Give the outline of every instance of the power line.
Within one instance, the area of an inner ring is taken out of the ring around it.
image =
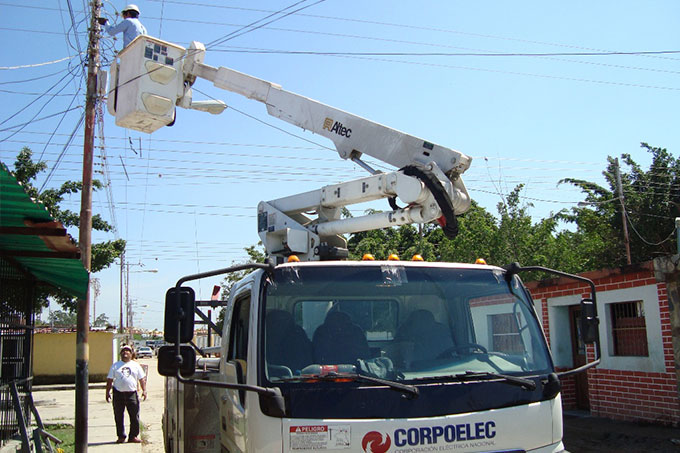
[[[6,128],[0,129],[0,132],[3,132],[19,128],[19,130],[15,132],[17,133],[19,132],[21,127],[40,121],[58,116],[77,109],[81,108],[83,106],[78,106],[56,113],[39,118],[33,117],[30,121],[16,125],[11,126]],[[2,139],[0,142],[2,142],[6,139]]]
[[[564,62],[586,65],[593,65],[620,69],[673,74],[680,74],[680,71],[676,71],[656,68],[645,68],[637,66],[629,66],[590,61],[582,61],[559,58],[554,57],[560,55],[583,56],[600,56],[658,54],[680,53],[680,51],[622,52],[577,53],[499,53],[490,51],[476,52],[360,52],[301,51],[249,48],[232,47],[212,50],[227,53],[296,55],[341,57],[364,56],[411,56],[436,57],[527,57],[547,59]],[[274,28],[268,28],[272,30],[277,30],[304,33],[311,33],[332,36],[354,37],[355,36],[323,32],[314,32],[307,30],[298,30]],[[450,47],[441,45],[426,43],[417,43],[411,42],[411,44],[428,45],[439,47]],[[374,39],[388,41],[395,41],[366,36],[361,39]]]
[[[671,231],[669,235],[663,240],[657,243],[652,243],[644,238],[638,231],[629,216],[629,213],[624,209],[625,216],[628,223],[636,234],[644,244],[651,246],[658,246],[670,240],[675,234],[675,228]]]
[[[66,57],[56,60],[40,63],[14,66],[0,67],[0,70],[12,70],[38,67],[50,65],[73,59],[76,55]]]
[[[66,117],[65,113],[60,119],[53,131],[44,147],[40,156],[39,160],[41,160],[54,135],[59,128]],[[68,108],[71,108],[73,104],[76,100],[78,95],[74,95],[70,103],[69,102]],[[74,132],[69,139],[69,144],[73,139]],[[79,85],[78,90],[79,92],[82,85],[83,78],[81,81],[81,85]]]
[[[37,30],[21,28],[0,27],[0,31],[1,30],[16,32],[25,32],[33,34],[41,34],[58,35],[62,35],[63,33],[62,32],[58,32],[42,30]]]
[[[429,57],[433,56],[450,57],[540,57],[563,56],[609,56],[620,55],[620,56],[641,55],[680,54],[680,50],[654,51],[607,52],[568,52],[546,53],[483,53],[461,52],[379,52],[375,51],[369,52],[341,52],[319,51],[277,50],[268,50],[264,49],[258,50],[214,49],[221,52],[238,53],[264,54],[305,55],[330,56],[422,56]]]
[[[0,85],[23,83],[39,80],[51,77],[57,75],[58,75],[64,72],[64,70],[62,70],[49,74],[33,78],[27,79],[18,80],[14,81],[10,81],[0,82]]]
[[[69,11],[71,21],[75,39],[76,43],[76,47],[79,55],[83,55],[82,49],[78,35],[76,22],[73,9],[71,4],[71,0],[66,0]],[[83,75],[85,75],[85,69],[83,65]]]
[[[49,118],[50,116],[64,115],[59,123],[60,125],[68,111],[75,109],[71,107],[76,98],[74,97],[66,110],[57,114],[37,119],[38,115],[56,98],[52,95],[38,110],[29,122],[9,128],[10,129],[19,128],[13,132],[2,140],[0,140],[0,144],[4,140],[8,139],[19,133],[25,126],[34,122]],[[20,110],[1,123],[0,124],[4,124],[8,120],[14,117],[40,98],[36,98],[36,99]],[[57,94],[64,90],[70,82],[70,79],[57,93]],[[65,75],[61,80],[47,91],[48,92],[66,77]],[[73,75],[72,79],[76,77]],[[4,129],[0,131],[4,131],[7,129]]]
[[[517,42],[528,44],[534,44],[577,49],[583,50],[581,53],[603,54],[607,53],[618,54],[618,51],[567,44],[526,39],[479,33],[468,32],[452,29],[429,27],[421,25],[401,24],[352,18],[348,17],[328,16],[313,14],[306,14],[302,13],[297,16],[339,21],[360,23],[370,25],[378,25],[396,28],[400,28],[413,29],[421,31],[429,31],[462,35],[467,36],[494,39]],[[163,0],[149,0],[155,2],[162,3],[163,8],[166,3],[190,6],[208,7],[252,12],[271,13],[268,18],[286,9],[277,11],[261,9],[209,4],[194,2]],[[0,5],[47,10],[57,10],[56,8],[42,7],[4,3],[0,3]],[[662,56],[663,54],[646,53],[632,53],[631,55],[642,56],[672,60],[678,60]],[[189,21],[187,18],[177,19],[161,18],[154,19],[163,20],[174,20],[184,22],[189,22],[205,23],[198,21]],[[205,22],[220,25],[229,25],[212,22]],[[249,25],[239,27],[247,28]]]
[[[283,12],[307,1],[308,0],[302,0],[290,5],[267,16],[242,27],[239,29],[228,34],[221,38],[212,41],[206,44],[206,48],[210,48],[235,38],[263,27],[309,7],[325,1],[326,0],[320,0],[315,3],[285,14]],[[275,18],[268,22],[258,25],[258,23],[278,15],[283,14],[282,16]]]
[[[234,147],[277,149],[289,151],[312,151],[329,148],[315,143],[316,147],[311,147],[258,143],[249,143],[171,139],[155,139],[154,143],[175,143],[179,144]],[[500,161],[555,164],[566,165],[571,167],[576,166],[597,167],[598,172],[606,168],[606,163],[591,161],[576,161],[560,159],[544,159],[509,157],[477,155],[469,155],[475,160],[495,160]],[[259,155],[247,153],[241,154],[237,153],[209,151],[193,151],[189,149],[181,149],[175,150],[164,148],[150,148],[151,150],[205,155],[205,154],[241,156],[245,157],[286,158],[278,155]],[[127,137],[107,135],[107,141],[127,141]],[[41,131],[34,131],[26,130],[23,134],[38,135],[48,135],[49,133]],[[305,161],[309,159],[339,162],[335,159],[316,157],[305,157]],[[30,142],[28,143],[44,144],[44,142]],[[60,137],[68,134],[55,134]],[[26,143],[23,141],[13,141],[19,143]],[[665,170],[667,167],[657,167]],[[548,150],[546,154],[552,152]],[[298,158],[294,156],[290,158]]]
[[[468,66],[459,66],[431,63],[370,57],[352,56],[337,56],[341,58],[358,59],[369,61],[373,61],[389,63],[393,63],[450,69],[465,70],[522,76],[534,77],[555,80],[563,80],[575,82],[589,83],[616,86],[622,86],[636,88],[655,89],[671,91],[680,91],[680,88],[663,86],[649,85],[638,83],[616,82],[612,81],[588,79],[582,78],[532,73],[483,68]]]
[[[26,92],[7,90],[0,89],[0,92],[10,94],[26,95],[33,96],[43,96],[44,94],[45,93],[33,92]],[[54,94],[51,96],[60,97],[67,97],[71,96],[78,95],[81,93],[63,93],[59,94]]]
[[[423,25],[401,24],[352,18],[348,17],[328,16],[313,14],[304,14],[299,14],[300,17],[306,17],[339,21],[360,23],[370,25],[378,25],[396,28],[414,29],[420,31],[430,31],[476,37],[487,38],[509,41],[519,42],[527,44],[534,44],[577,49],[593,52],[611,52],[611,50],[601,49],[567,44],[508,37],[488,34],[468,32],[458,30],[429,27]],[[268,10],[221,5],[205,4],[206,3],[166,0],[162,0],[168,3],[184,5],[219,8],[258,12],[272,12]],[[649,55],[653,58],[659,58],[672,59],[667,57]],[[161,0],[149,0],[157,2]]]
[[[63,149],[54,165],[52,167],[46,179],[42,185],[39,191],[40,193],[45,187],[51,178],[58,167],[61,160],[71,143],[77,131],[83,123],[85,116],[84,110],[74,128],[70,138],[64,146]]]
[[[58,81],[46,90],[40,97],[33,100],[5,119],[0,122],[0,126],[6,123],[10,120],[15,117],[42,98],[44,96],[48,96],[51,90],[61,83],[65,78],[72,74],[67,73]],[[55,97],[53,95],[50,100],[46,102],[43,108]],[[62,91],[63,89],[66,87],[62,87]]]

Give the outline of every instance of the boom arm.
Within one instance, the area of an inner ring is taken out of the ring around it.
[[[269,114],[304,129],[321,135],[333,141],[341,158],[347,159],[365,154],[399,168],[418,163],[424,165],[432,161],[446,174],[461,174],[470,166],[471,158],[457,151],[437,145],[297,94],[282,89],[279,85],[224,67],[217,68],[203,64],[205,49],[203,44],[194,41],[191,45],[184,66],[185,79],[202,78],[213,82],[215,86],[264,103]]]
[[[470,198],[460,176],[470,166],[471,158],[459,152],[401,132],[297,94],[282,89],[279,85],[224,67],[218,68],[204,64],[205,48],[202,43],[192,42],[188,50],[149,36],[141,36],[119,54],[121,62],[109,98],[110,111],[116,115],[116,124],[149,133],[175,120],[173,105],[219,114],[227,106],[221,101],[193,101],[191,87],[198,78],[211,81],[215,86],[264,103],[270,115],[330,139],[341,158],[353,160],[374,174],[365,178],[324,187],[318,190],[261,203],[258,207],[258,232],[269,254],[281,257],[295,253],[303,260],[338,258],[346,254],[344,234],[412,223],[427,223],[438,219],[448,237],[453,237],[457,232],[456,216],[466,211],[470,205]],[[341,219],[341,210],[344,206],[389,197],[393,211],[346,219]],[[359,158],[364,154],[401,169],[390,173],[375,172]],[[407,205],[400,209],[395,202],[396,197]],[[314,211],[315,218],[310,217],[309,211]]]

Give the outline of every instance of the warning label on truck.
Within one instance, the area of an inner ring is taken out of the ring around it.
[[[290,436],[290,450],[313,450],[336,449],[349,449],[351,445],[350,438],[350,425],[305,425],[303,426],[291,426],[289,430]]]
[[[215,448],[215,437],[214,433],[213,435],[189,436],[189,441],[192,447],[192,451],[197,452],[209,451]]]

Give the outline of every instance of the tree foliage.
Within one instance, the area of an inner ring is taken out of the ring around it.
[[[107,315],[105,313],[101,313],[101,314],[97,316],[93,323],[94,328],[95,327],[107,327],[111,325]]]
[[[619,168],[627,223],[629,233],[631,257],[632,263],[639,263],[660,256],[676,253],[677,247],[674,231],[674,219],[680,216],[680,161],[672,156],[665,148],[654,147],[642,142],[641,147],[651,154],[651,163],[648,170],[644,170],[629,154],[622,154],[620,162],[627,167],[627,171]],[[580,188],[585,195],[586,204],[572,209],[570,213],[564,216],[565,220],[575,223],[580,237],[587,239],[589,251],[598,255],[592,255],[588,267],[591,268],[620,266],[626,264],[626,257],[623,236],[623,219],[616,179],[617,168],[616,159],[609,157],[607,169],[603,172],[608,188],[582,179],[567,178],[562,181]]]
[[[497,206],[498,218],[491,214],[474,202],[469,210],[459,217],[459,234],[453,241],[445,237],[439,225],[429,224],[423,225],[420,230],[412,225],[405,225],[399,227],[363,232],[352,235],[348,242],[351,259],[360,259],[364,253],[371,253],[377,259],[386,259],[392,252],[405,259],[410,259],[415,254],[419,254],[427,261],[440,261],[473,263],[480,257],[490,264],[503,265],[516,261],[525,264],[553,266],[566,257],[557,248],[560,243],[554,235],[558,221],[556,215],[533,224],[529,211],[531,204],[521,204],[520,197],[523,186],[519,185]]]
[[[52,217],[59,221],[66,227],[79,227],[79,214],[61,207],[61,203],[69,196],[79,193],[82,188],[82,182],[66,181],[58,189],[47,189],[41,192],[32,183],[40,173],[48,167],[44,162],[34,162],[30,148],[24,147],[17,156],[14,166],[14,174],[18,182],[22,184],[27,194],[32,198],[43,203]],[[121,255],[125,248],[125,240],[120,239],[112,241],[106,241],[92,244],[91,253],[91,272],[95,273],[108,267]],[[56,300],[62,307],[71,312],[75,312],[77,305],[77,300],[67,293],[52,287],[47,288],[42,287],[38,290],[37,301],[38,308],[46,307],[50,297]],[[92,216],[92,229],[107,232],[112,230],[111,226],[98,214]],[[101,182],[93,180],[93,191],[102,188]]]
[[[76,313],[66,311],[56,310],[49,313],[48,320],[50,325],[56,327],[75,327],[77,322],[77,317]]]

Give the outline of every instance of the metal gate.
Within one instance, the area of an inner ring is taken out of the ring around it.
[[[0,446],[19,433],[19,426],[13,402],[9,384],[14,381],[18,389],[23,413],[30,417],[29,403],[25,396],[31,392],[32,378],[32,365],[31,361],[32,337],[34,326],[34,308],[36,281],[31,275],[24,273],[19,270],[8,261],[0,257],[0,355],[1,359],[0,370]]]

